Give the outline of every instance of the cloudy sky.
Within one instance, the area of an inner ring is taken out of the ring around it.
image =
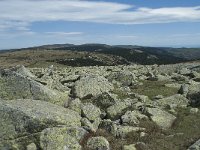
[[[79,44],[86,43],[102,43],[115,45],[116,44],[124,44],[150,46],[196,47],[200,47],[200,0],[0,0],[0,49],[16,48],[33,46],[46,44],[67,43]]]

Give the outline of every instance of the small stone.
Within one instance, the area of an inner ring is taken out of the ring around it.
[[[125,150],[137,150],[135,146],[135,144],[130,144],[132,145],[124,145],[122,149]]]
[[[35,144],[36,143],[32,143],[27,146],[27,150],[37,150],[37,148]]]
[[[198,113],[199,109],[197,108],[191,108],[190,111],[191,114],[195,114]]]
[[[100,137],[93,137],[88,140],[87,144],[88,150],[110,150],[109,146],[109,142],[104,137],[98,136]]]
[[[125,138],[129,133],[141,131],[145,131],[145,128],[138,127],[128,126],[114,125],[113,124],[112,132],[111,130],[112,134],[113,134],[117,137],[121,138]]]
[[[148,133],[142,132],[140,133],[140,137],[145,137],[147,134]]]
[[[158,95],[156,96],[152,99],[158,100],[164,98],[164,96],[162,95]]]
[[[185,84],[181,85],[181,87],[178,92],[179,93],[185,96],[188,94],[188,90],[189,86],[188,84]]]

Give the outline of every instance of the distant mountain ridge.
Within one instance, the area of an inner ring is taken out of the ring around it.
[[[129,64],[133,63],[145,65],[159,64],[169,64],[180,63],[189,61],[193,61],[200,60],[200,48],[181,48],[159,47],[148,47],[133,45],[116,45],[98,44],[95,43],[91,44],[84,44],[80,45],[68,44],[62,44],[44,45],[35,47],[16,49],[0,51],[0,59],[2,54],[14,53],[18,52],[16,55],[19,60],[26,57],[25,52],[27,55],[29,51],[32,55],[37,55],[37,58],[44,57],[44,60],[63,64],[66,65],[76,66],[87,65],[114,65]],[[51,53],[51,60],[48,59],[49,56],[44,54],[48,51],[52,52]],[[61,52],[66,55],[59,55],[59,57],[53,57]],[[8,54],[1,57],[5,57],[9,60]],[[12,59],[15,59],[14,55]],[[43,53],[44,49],[46,51]],[[31,54],[29,57],[31,58]],[[23,55],[23,57],[20,56]],[[70,55],[70,57],[67,56]]]

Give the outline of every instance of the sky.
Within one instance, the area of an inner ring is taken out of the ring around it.
[[[73,44],[96,43],[115,45],[135,45],[148,46],[171,47],[200,47],[200,0],[0,0],[0,49],[18,48],[43,45],[48,44],[61,44],[68,43]]]

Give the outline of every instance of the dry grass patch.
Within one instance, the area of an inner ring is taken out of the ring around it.
[[[136,86],[132,87],[132,91],[139,94],[148,96],[151,99],[156,96],[158,95],[162,95],[166,97],[169,96],[176,94],[177,94],[179,89],[175,88],[167,87],[164,85],[170,82],[164,81],[151,81],[145,80],[144,82],[143,80],[143,85]]]

